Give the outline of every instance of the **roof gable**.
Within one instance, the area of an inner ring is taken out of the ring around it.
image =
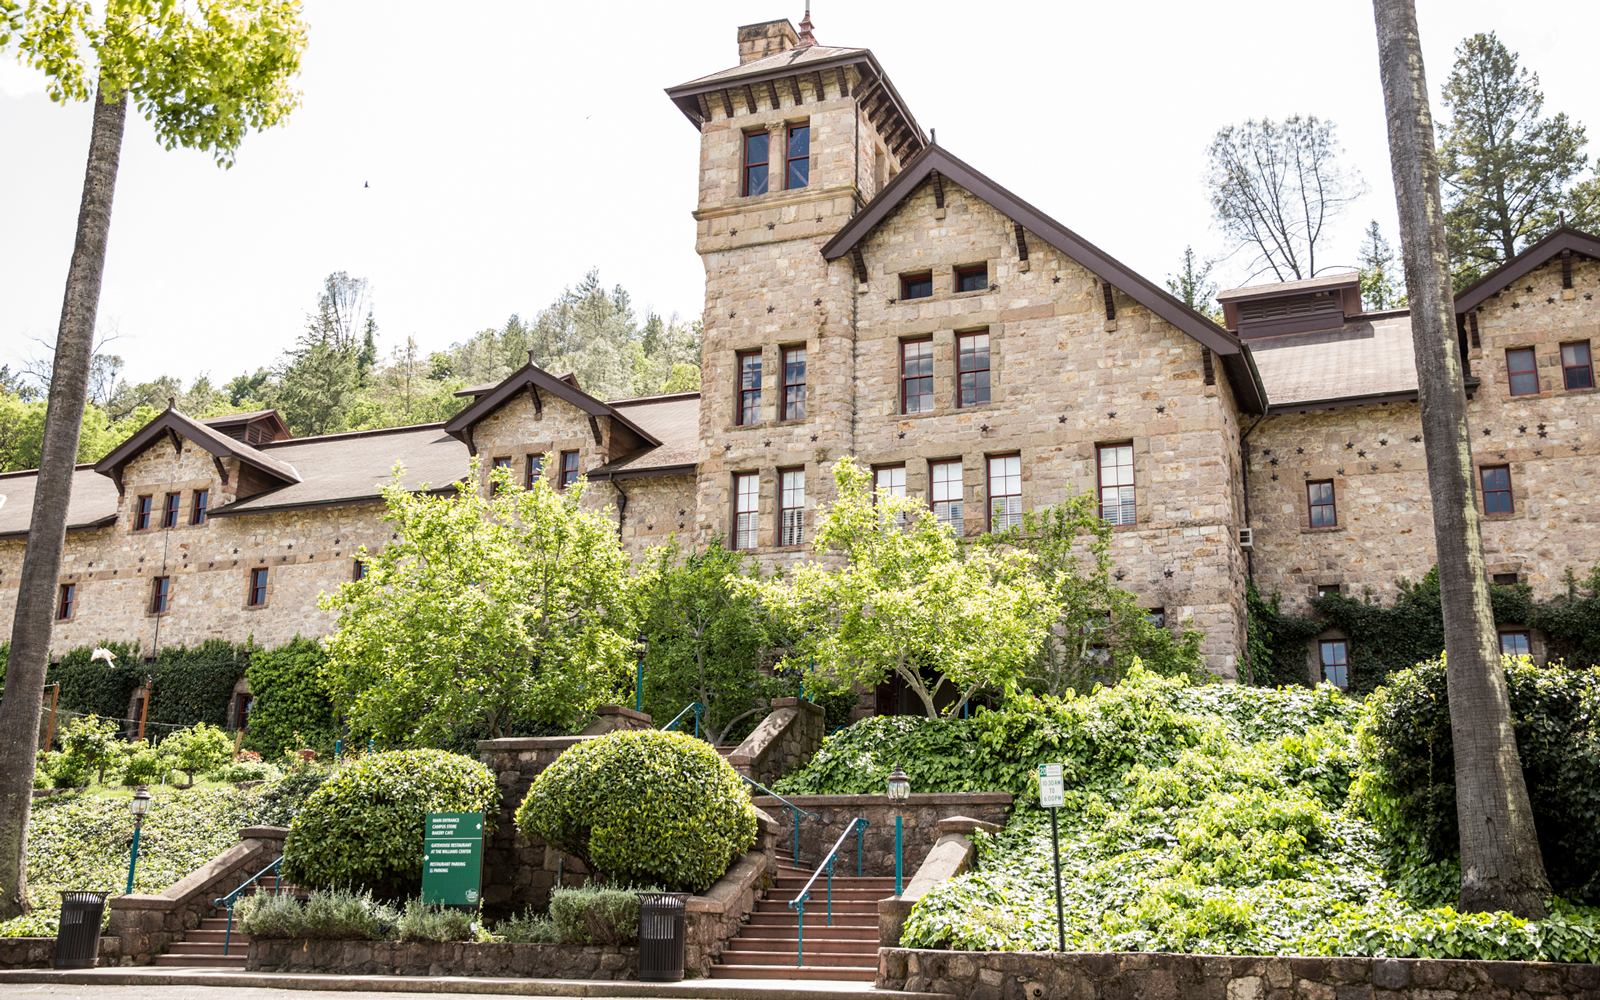
[[[1542,266],[1566,250],[1600,261],[1600,237],[1592,234],[1563,225],[1523,251],[1502,266],[1461,291],[1454,297],[1455,311],[1458,315],[1469,311],[1520,278]]]
[[[934,172],[938,171],[1134,300],[1221,357],[1242,408],[1259,413],[1265,401],[1238,340],[1216,324],[940,146],[931,145],[907,162],[898,175],[821,249],[825,258],[833,261],[851,252]]]
[[[122,493],[122,471],[128,463],[157,441],[165,437],[177,444],[178,435],[203,449],[218,459],[233,458],[283,484],[299,483],[302,479],[293,466],[269,457],[256,449],[217,431],[170,406],[167,410],[146,425],[121,445],[94,465],[94,471],[111,478]]]
[[[564,378],[554,376],[530,362],[511,374],[492,391],[479,395],[476,400],[444,425],[444,431],[466,444],[470,454],[477,454],[472,437],[473,426],[525,390],[531,389],[535,394],[548,393],[569,403],[593,417],[609,416],[633,433],[643,442],[652,446],[662,444],[661,440],[643,429],[614,407],[586,393]]]

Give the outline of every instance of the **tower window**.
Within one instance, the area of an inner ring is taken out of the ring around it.
[[[162,528],[173,528],[178,525],[181,500],[181,494],[174,492],[166,494],[164,501],[164,506]]]
[[[988,459],[990,514],[990,531],[1000,531],[1022,522],[1022,511],[1020,455],[993,456]]]
[[[170,577],[164,576],[153,578],[150,605],[150,614],[161,614],[167,612],[169,605],[170,583]]]
[[[267,601],[268,569],[264,568],[253,568],[250,572],[250,585],[248,601],[250,607],[261,607],[266,605]]]
[[[194,491],[191,518],[191,525],[202,525],[206,523],[208,514],[209,490],[202,489]]]
[[[1539,392],[1539,379],[1536,371],[1535,352],[1532,348],[1507,351],[1507,365],[1510,395],[1518,395],[1535,394]]]
[[[958,335],[958,407],[969,407],[988,404],[990,400],[990,338],[987,331]]]
[[[367,573],[367,566],[365,561],[361,560],[353,560],[352,582],[358,582],[366,577]]]
[[[741,473],[734,476],[735,504],[734,509],[734,548],[742,550],[757,547],[759,516],[759,481],[757,473]]]
[[[1513,514],[1513,501],[1508,466],[1481,467],[1484,510],[1485,514]]]
[[[1320,641],[1320,658],[1325,681],[1342,690],[1348,690],[1348,657],[1347,642],[1343,640]]]
[[[960,292],[967,292],[987,289],[987,265],[976,265],[968,267],[959,267],[955,269],[955,291]]]
[[[933,295],[932,272],[923,272],[916,274],[901,276],[901,300],[907,300],[930,297]]]
[[[60,585],[57,620],[67,620],[72,617],[75,606],[75,584],[68,584]]]
[[[788,189],[805,188],[809,182],[810,151],[809,146],[809,124],[790,125],[787,131],[787,176],[786,185]]]
[[[876,493],[881,492],[890,496],[903,498],[906,494],[906,470],[903,464],[888,466],[879,466],[874,469],[874,502],[876,502]]]
[[[1594,382],[1589,345],[1587,342],[1562,344],[1561,353],[1563,368],[1564,386],[1567,390],[1594,388]]]
[[[134,521],[134,530],[143,531],[149,529],[153,508],[153,496],[146,495],[137,497]]]
[[[541,476],[544,458],[542,454],[530,454],[526,456],[525,475],[525,489],[533,489],[535,481]]]
[[[1517,656],[1531,656],[1531,646],[1529,633],[1525,631],[1504,631],[1499,633],[1500,642],[1502,655]]]
[[[1131,444],[1097,446],[1097,452],[1101,518],[1114,525],[1133,524],[1136,518],[1133,452]]]
[[[743,195],[748,196],[766,193],[768,189],[768,171],[770,134],[765,130],[746,132],[744,136],[743,179]]]
[[[737,355],[739,375],[739,388],[737,425],[750,425],[758,423],[760,419],[760,399],[762,384],[762,360],[760,352],[745,352]]]
[[[933,388],[933,345],[931,337],[919,340],[903,341],[901,345],[902,361],[902,412],[906,414],[931,411],[934,407]]]
[[[780,470],[780,546],[797,546],[803,543],[803,520],[805,501],[805,473],[803,469]]]
[[[1307,486],[1310,523],[1311,528],[1336,526],[1336,515],[1334,485],[1331,481],[1308,482]]]
[[[561,455],[561,480],[560,484],[563,489],[575,483],[578,479],[580,474],[579,465],[579,451],[563,451]]]
[[[964,491],[962,463],[958,460],[932,463],[930,468],[931,480],[931,501],[936,521],[949,529],[958,537],[964,533],[963,512]]]
[[[784,395],[782,420],[803,420],[806,413],[806,347],[801,347],[785,348],[782,353]]]

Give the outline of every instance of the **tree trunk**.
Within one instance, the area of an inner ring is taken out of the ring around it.
[[[3,700],[0,704],[0,887],[0,920],[27,912],[26,843],[44,683],[51,639],[57,586],[63,554],[67,513],[91,366],[93,341],[126,108],[126,94],[111,99],[97,91],[93,107],[93,123],[74,251],[70,262],[50,385],[39,472],[19,586]]]
[[[1517,750],[1488,591],[1476,503],[1461,362],[1457,347],[1438,166],[1413,0],[1374,0],[1392,165],[1399,214],[1442,598],[1462,869],[1460,911],[1510,910],[1521,917],[1542,917],[1549,890]]]

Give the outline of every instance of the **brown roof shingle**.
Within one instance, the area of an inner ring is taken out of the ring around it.
[[[1409,314],[1394,313],[1353,317],[1340,329],[1258,338],[1249,344],[1272,411],[1294,404],[1417,392],[1417,384]]]

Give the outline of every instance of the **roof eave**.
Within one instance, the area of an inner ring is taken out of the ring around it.
[[[1510,283],[1543,265],[1562,250],[1566,249],[1600,260],[1600,237],[1584,231],[1562,226],[1520,253],[1502,266],[1461,291],[1454,297],[1454,310],[1457,315],[1467,312],[1502,290]]]
[[[469,433],[472,426],[510,400],[530,383],[540,390],[548,391],[592,416],[611,416],[649,445],[658,446],[664,443],[606,403],[528,363],[512,374],[493,391],[481,396],[444,425],[444,431],[474,449]]]

